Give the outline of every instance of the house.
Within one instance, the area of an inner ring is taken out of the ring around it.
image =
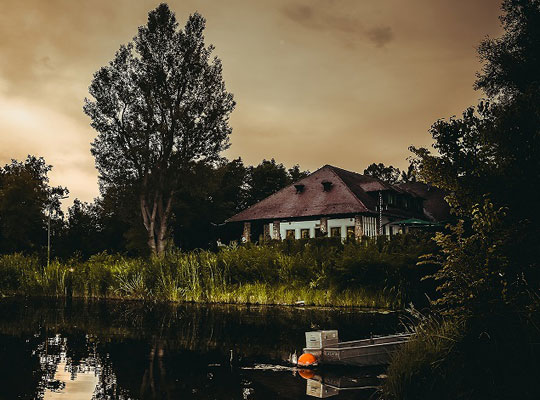
[[[406,225],[398,223],[405,220],[419,221],[429,225],[446,218],[445,210],[425,210],[426,194],[431,199],[429,204],[440,208],[440,200],[445,204],[442,191],[429,191],[426,185],[420,183],[413,185],[392,185],[374,177],[359,174],[329,165],[325,165],[308,176],[284,188],[228,219],[227,222],[244,222],[243,241],[255,240],[260,237],[266,240],[272,239],[329,237],[352,238],[359,238],[363,236],[393,235],[408,229]],[[439,200],[433,200],[437,195]]]

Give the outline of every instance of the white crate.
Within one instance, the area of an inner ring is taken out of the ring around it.
[[[305,332],[306,338],[306,349],[319,349],[331,346],[336,346],[338,343],[338,330],[329,330],[327,331],[321,330],[317,331]]]

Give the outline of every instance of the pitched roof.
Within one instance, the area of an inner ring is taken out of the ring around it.
[[[362,175],[331,166],[326,165],[308,176],[286,187],[228,219],[227,222],[232,222],[258,220],[266,220],[326,215],[376,212],[376,198],[371,197],[368,192],[390,190],[402,192],[402,190],[373,177]],[[323,190],[322,182],[332,182],[330,191]],[[304,190],[298,194],[295,185],[304,185]]]
[[[427,217],[433,221],[447,221],[450,217],[450,207],[445,199],[447,192],[439,188],[420,182],[409,182],[398,184],[399,188],[411,194],[424,199],[423,203],[424,213]]]

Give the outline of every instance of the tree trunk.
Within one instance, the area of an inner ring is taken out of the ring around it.
[[[173,196],[173,192],[170,193],[166,201],[165,207],[164,208],[163,193],[156,191],[153,195],[151,205],[147,200],[146,196],[143,194],[140,195],[140,206],[143,219],[143,223],[147,231],[148,238],[147,241],[150,251],[153,256],[162,257],[164,256],[168,240],[168,221],[171,213]]]

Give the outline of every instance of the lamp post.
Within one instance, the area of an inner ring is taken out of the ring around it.
[[[51,201],[49,205],[48,211],[48,233],[47,254],[47,267],[49,267],[50,263],[50,259],[51,239],[51,231],[50,229],[51,217],[53,202]],[[67,199],[70,196],[63,196],[61,197],[57,197],[57,200]]]

